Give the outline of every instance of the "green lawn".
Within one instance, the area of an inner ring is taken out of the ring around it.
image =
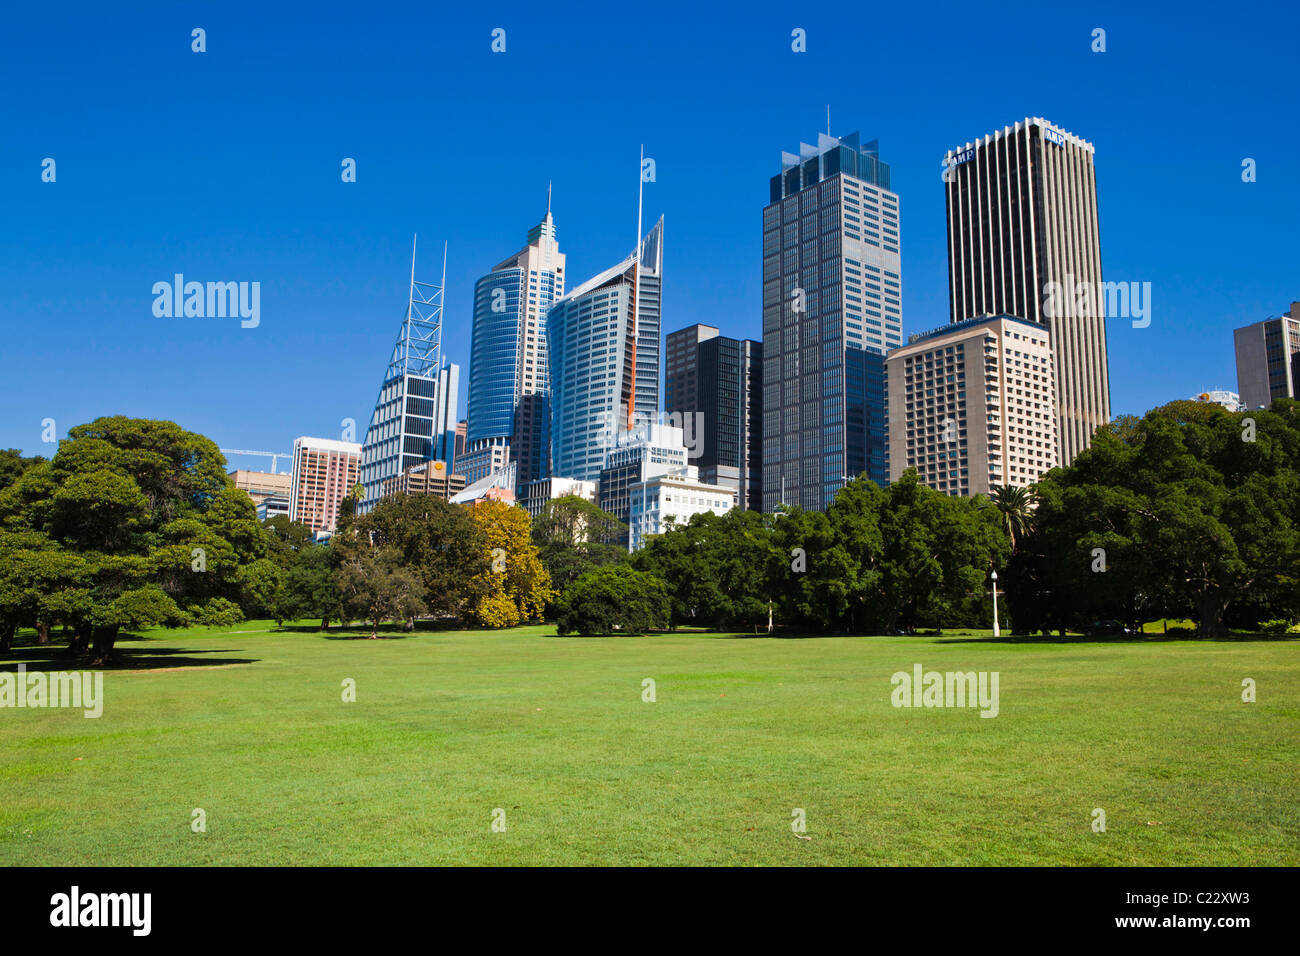
[[[128,666],[105,673],[105,714],[97,721],[72,710],[0,709],[0,864],[76,865],[223,864],[1006,864],[1243,865],[1300,863],[1300,645],[1295,641],[998,642],[957,636],[776,639],[699,634],[607,639],[555,638],[542,626],[502,632],[431,632],[380,640],[272,630],[265,622],[230,628],[161,632],[120,644]],[[920,662],[926,669],[1000,672],[1000,716],[984,720],[975,709],[897,709],[890,705],[890,675]],[[40,648],[24,645],[0,666],[64,667]],[[791,832],[793,809],[806,810],[808,841]],[[1257,681],[1258,702],[1242,703],[1241,681]],[[206,811],[207,833],[191,832],[192,809]],[[656,680],[657,702],[642,702],[642,678]],[[1092,809],[1105,809],[1107,833],[1092,832]],[[357,702],[341,702],[343,679],[356,680]],[[492,832],[493,808],[505,809],[507,832]]]

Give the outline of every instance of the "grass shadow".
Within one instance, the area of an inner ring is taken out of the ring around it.
[[[1037,644],[1041,645],[1066,644],[1143,644],[1180,642],[1231,643],[1272,642],[1297,641],[1300,636],[1283,634],[1232,634],[1217,636],[1199,636],[1193,633],[1153,633],[1137,635],[1117,635],[1095,636],[1079,635],[1053,636],[1013,635],[997,637],[985,636],[948,636],[929,639],[938,644],[964,643]]]
[[[0,672],[15,672],[21,663],[28,672],[43,671],[60,671],[90,669],[110,671],[167,669],[186,667],[217,667],[258,662],[253,658],[226,658],[214,659],[197,656],[232,652],[239,649],[207,649],[201,650],[172,647],[118,647],[115,651],[115,660],[101,667],[92,666],[86,657],[73,657],[64,646],[54,644],[16,648],[0,666]]]

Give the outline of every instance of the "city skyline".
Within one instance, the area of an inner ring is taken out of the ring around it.
[[[654,94],[663,109],[610,118],[599,150],[544,139],[525,162],[488,154],[475,158],[475,174],[493,179],[493,190],[460,190],[451,172],[456,150],[427,147],[493,136],[492,104],[541,62],[604,36],[586,24],[549,25],[518,11],[499,14],[511,37],[506,55],[490,54],[487,22],[450,14],[455,47],[442,71],[464,73],[465,96],[445,104],[441,131],[401,145],[379,132],[391,113],[411,104],[407,95],[380,102],[360,76],[333,132],[291,140],[317,109],[287,123],[275,104],[247,106],[255,86],[296,93],[329,75],[312,55],[286,53],[276,45],[300,27],[272,14],[250,32],[235,11],[206,15],[210,53],[189,52],[189,18],[148,24],[128,45],[111,18],[90,12],[86,34],[61,37],[62,48],[100,68],[103,115],[67,122],[86,90],[57,72],[46,77],[42,101],[19,99],[9,147],[0,163],[14,225],[0,252],[10,362],[0,377],[0,445],[49,456],[43,421],[52,418],[59,437],[72,425],[113,412],[174,419],[227,447],[287,450],[296,434],[339,435],[343,419],[364,423],[401,303],[411,231],[434,248],[448,240],[446,356],[467,367],[473,281],[492,267],[553,179],[556,217],[565,220],[569,269],[586,276],[626,253],[634,205],[629,172],[642,142],[656,163],[656,181],[646,184],[646,220],[673,219],[663,331],[705,322],[736,338],[761,338],[756,196],[763,193],[774,152],[825,126],[827,101],[835,134],[857,127],[884,142],[907,225],[902,235],[904,336],[944,323],[948,299],[941,162],[952,144],[1037,114],[1095,143],[1104,277],[1153,283],[1155,303],[1149,328],[1109,321],[1112,415],[1134,413],[1210,387],[1236,387],[1231,331],[1280,314],[1296,296],[1285,231],[1294,216],[1298,134],[1277,119],[1294,113],[1294,91],[1265,81],[1268,43],[1280,43],[1295,14],[1265,10],[1272,27],[1162,30],[1158,17],[1099,11],[1094,20],[1108,29],[1108,52],[1090,52],[1091,20],[1038,11],[991,25],[955,7],[924,33],[896,12],[885,19],[901,40],[887,58],[901,99],[887,104],[843,92],[854,58],[828,19],[767,14],[736,23],[692,13],[693,31],[652,24],[636,37],[606,38],[600,64],[668,50],[679,76],[661,80]],[[152,316],[150,285],[177,272],[201,281],[261,282],[261,324]],[[153,107],[225,128],[245,129],[261,146],[235,138],[181,140],[156,162],[145,134],[154,111],[125,114],[110,103],[152,82],[150,57],[176,81],[147,100]],[[1043,43],[1068,68],[1060,78],[1034,64],[1000,64],[971,93],[932,66],[975,42]],[[364,13],[346,39],[328,25],[307,25],[305,49],[352,46],[360,63],[379,62],[395,23]],[[13,35],[34,38],[0,65],[0,76],[25,89],[59,25],[19,10]],[[748,91],[747,80],[775,68],[811,70],[817,80],[798,90]],[[1217,53],[1194,77],[1175,80],[1161,70],[1211,40]],[[613,91],[566,92],[559,81],[551,89],[561,112],[614,98]],[[1151,117],[1177,136],[1213,126],[1213,139],[1174,148],[1152,132]],[[1235,238],[1210,250],[1195,237],[1207,217]],[[716,139],[733,140],[724,168],[700,146]],[[727,111],[698,109],[700,86],[713,90]],[[788,37],[795,26],[808,30],[808,53],[792,53]],[[42,158],[58,160],[57,181],[40,182]],[[340,181],[340,162],[354,156],[358,182]],[[1242,182],[1242,163],[1258,162],[1258,181]],[[555,69],[571,82],[579,67],[560,62]],[[554,121],[524,119],[527,135]],[[406,68],[388,65],[385,86]]]

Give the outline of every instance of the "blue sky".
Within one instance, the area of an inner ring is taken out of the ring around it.
[[[481,5],[170,3],[7,5],[0,43],[0,342],[0,445],[48,455],[41,422],[53,417],[58,431],[108,413],[173,419],[230,447],[287,451],[298,434],[338,437],[342,419],[356,418],[360,441],[406,301],[412,233],[421,234],[420,274],[435,279],[448,241],[445,351],[467,374],[472,283],[517,248],[545,210],[547,182],[572,285],[626,255],[634,242],[639,145],[656,160],[658,181],[646,187],[646,222],[665,215],[664,331],[706,321],[735,336],[760,337],[760,214],[781,153],[824,130],[829,102],[833,133],[878,138],[901,199],[904,333],[948,321],[942,157],[946,149],[1035,114],[1095,143],[1104,277],[1153,283],[1151,327],[1108,323],[1113,413],[1135,412],[1215,386],[1235,388],[1231,329],[1284,311],[1299,295],[1300,133],[1294,40],[1300,19],[1293,5],[1086,5],[1052,11],[1035,4],[773,4]],[[236,319],[154,318],[152,284],[180,271],[189,279],[261,282],[261,326],[243,330]],[[341,182],[342,158],[357,159],[358,182]],[[192,28],[206,29],[207,53],[190,52]],[[807,30],[808,53],[791,52],[793,28]],[[1241,182],[1243,158],[1257,160],[1258,182]],[[43,158],[56,159],[57,182],[40,182]],[[489,50],[494,27],[506,29],[506,53]],[[1093,28],[1106,29],[1107,52],[1091,52]]]

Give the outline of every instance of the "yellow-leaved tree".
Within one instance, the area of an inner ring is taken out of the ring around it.
[[[481,626],[500,628],[540,619],[546,605],[554,597],[549,574],[543,565],[531,536],[531,520],[527,510],[498,501],[489,500],[476,503],[470,510],[471,518],[483,533],[489,568],[482,573],[475,592],[479,595],[471,606],[470,617]]]

